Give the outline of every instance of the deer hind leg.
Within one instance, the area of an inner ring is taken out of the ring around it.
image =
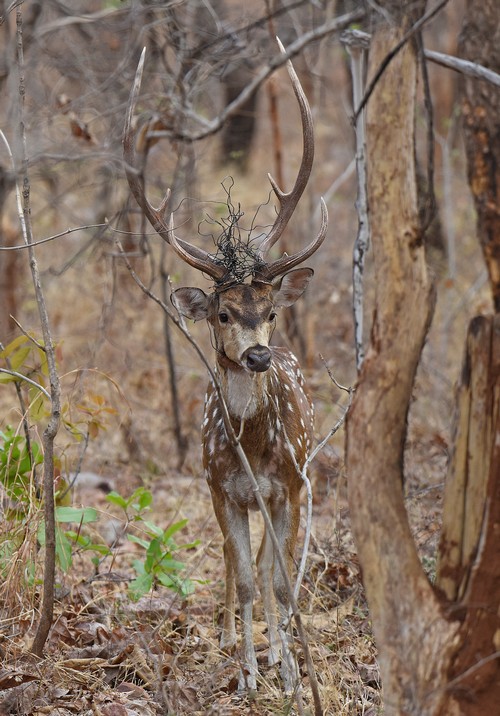
[[[240,619],[242,627],[241,652],[241,669],[238,685],[238,690],[256,690],[257,665],[252,632],[254,586],[248,513],[231,503],[222,500],[214,502],[215,512],[224,537],[224,551],[226,570],[226,596],[225,611],[221,644],[221,648],[227,648],[235,643],[234,612],[234,588],[236,588],[240,610]]]
[[[291,644],[291,631],[288,593],[284,576],[277,560],[275,560],[273,576],[273,588],[278,608],[279,618],[278,631],[281,643],[281,673],[285,691],[290,694],[296,689],[299,679],[299,675],[297,663]],[[285,564],[288,577],[292,579],[293,560],[298,530],[300,515],[300,500],[299,491],[290,492],[289,501],[280,501],[271,509],[271,516],[278,541],[280,545]]]
[[[268,631],[269,648],[268,655],[268,662],[270,666],[274,665],[279,662],[280,654],[280,640],[278,632],[278,626],[273,584],[274,547],[271,538],[265,529],[257,557],[257,570],[260,593],[261,594]]]

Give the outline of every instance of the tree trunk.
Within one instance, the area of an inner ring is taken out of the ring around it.
[[[478,316],[470,323],[466,350],[458,396],[454,448],[446,488],[437,583],[462,619],[460,647],[450,665],[449,686],[461,703],[461,714],[479,716],[496,713],[500,703],[500,494],[500,314],[493,317]]]
[[[346,459],[349,479],[349,498],[352,526],[358,550],[375,637],[378,645],[386,714],[438,714],[447,697],[441,686],[445,681],[451,650],[458,631],[458,624],[447,620],[440,603],[422,568],[409,527],[403,497],[403,457],[407,415],[416,368],[433,311],[433,290],[427,274],[424,251],[419,225],[414,160],[414,112],[417,72],[416,54],[412,45],[408,43],[389,65],[368,103],[367,123],[368,195],[370,210],[374,266],[376,277],[376,306],[370,346],[364,362],[348,422]],[[372,72],[401,38],[407,28],[404,23],[397,23],[389,29],[380,29],[374,34],[370,54]]]
[[[464,77],[462,83],[462,107],[469,182],[476,206],[478,234],[488,270],[492,289],[495,311],[500,313],[500,93],[497,87],[485,81]],[[459,50],[463,58],[500,72],[500,29],[498,0],[468,0],[466,15],[460,41]]]
[[[432,314],[432,287],[427,277],[422,239],[419,230],[414,161],[414,108],[416,81],[416,57],[410,43],[392,60],[368,103],[367,128],[368,189],[376,289],[375,310],[370,346],[362,369],[347,426],[346,457],[351,518],[379,654],[386,716],[407,714],[433,716],[476,716],[495,713],[500,701],[500,617],[497,609],[500,602],[500,318],[477,318],[471,323],[460,393],[456,449],[446,490],[445,519],[438,582],[441,589],[434,589],[423,572],[409,528],[403,497],[403,463],[407,416],[417,364]],[[409,27],[399,20],[389,29],[378,29],[373,36],[370,59],[372,73]]]

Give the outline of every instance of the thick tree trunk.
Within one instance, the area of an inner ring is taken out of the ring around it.
[[[347,428],[347,461],[351,517],[376,639],[378,644],[386,714],[438,714],[446,695],[441,686],[445,681],[450,653],[458,628],[456,623],[448,622],[422,568],[409,528],[403,497],[403,454],[406,431],[406,421],[416,368],[433,310],[433,290],[427,275],[423,243],[419,228],[414,159],[414,110],[417,70],[416,56],[412,45],[407,45],[389,66],[369,102],[367,116],[368,191],[377,293],[375,314],[370,346],[361,373]],[[400,26],[374,34],[370,55],[371,68],[377,68],[387,53],[401,38],[406,28]]]
[[[500,91],[486,82],[464,78],[462,82],[463,123],[468,164],[469,183],[476,207],[478,235],[488,269],[496,317],[476,317],[470,324],[464,363],[458,395],[454,447],[446,488],[437,584],[461,612],[463,623],[461,630],[463,645],[450,667],[450,683],[454,684],[465,715],[495,713],[500,705],[500,349]],[[462,57],[500,72],[500,38],[498,3],[494,0],[469,0],[459,47]]]
[[[367,131],[368,191],[376,287],[375,312],[370,346],[362,369],[348,422],[346,454],[351,518],[379,654],[386,716],[476,716],[495,713],[500,702],[500,407],[500,318],[477,318],[471,323],[459,397],[455,452],[446,489],[444,526],[437,589],[432,588],[422,569],[408,525],[403,496],[403,463],[407,416],[415,373],[432,312],[432,288],[426,273],[424,251],[418,227],[414,158],[414,106],[416,79],[416,60],[412,46],[408,44],[389,65],[368,104]],[[377,30],[373,37],[370,59],[372,72],[405,33],[404,22],[397,22],[388,30]],[[496,264],[490,260],[490,275],[494,291]]]

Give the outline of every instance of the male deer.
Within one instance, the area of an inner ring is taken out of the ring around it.
[[[172,217],[167,225],[165,217],[170,191],[157,210],[147,200],[139,173],[134,169],[135,154],[131,120],[139,88],[143,62],[141,58],[130,100],[124,137],[124,154],[128,181],[133,194],[158,234],[169,243],[181,259],[213,279],[215,286],[209,296],[199,288],[180,288],[173,293],[173,302],[181,314],[194,320],[206,319],[211,327],[216,355],[216,373],[233,428],[246,455],[264,499],[290,576],[299,523],[301,474],[310,447],[313,427],[313,407],[304,389],[304,381],[297,359],[288,349],[269,345],[276,322],[276,310],[293,304],[303,293],[313,274],[311,268],[296,268],[319,248],[327,233],[327,210],[322,199],[322,224],[317,238],[295,254],[268,261],[269,251],[282,234],[309,179],[314,153],[312,118],[306,97],[290,62],[287,68],[300,109],[303,132],[303,157],[295,184],[289,193],[282,192],[269,174],[269,178],[280,207],[274,224],[254,255],[247,282],[225,262],[175,236]],[[252,635],[252,617],[254,590],[248,511],[257,508],[254,489],[227,435],[221,406],[214,386],[210,384],[207,392],[202,430],[203,462],[216,516],[224,537],[224,554],[226,573],[226,592],[221,647],[229,651],[236,643],[234,600],[236,590],[239,602],[242,630],[241,669],[238,688],[256,689],[257,664]],[[284,577],[275,560],[273,543],[265,531],[257,558],[258,579],[268,628],[270,665],[280,661],[285,688],[289,692],[295,687],[296,671],[286,640],[280,640],[274,599],[282,621],[287,620],[289,603]]]

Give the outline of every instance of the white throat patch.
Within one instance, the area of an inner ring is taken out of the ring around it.
[[[261,404],[267,405],[268,399],[264,389],[265,380],[263,374],[251,373],[244,371],[236,371],[228,370],[226,374],[227,382],[225,396],[229,411],[232,416],[238,418],[252,418]]]

